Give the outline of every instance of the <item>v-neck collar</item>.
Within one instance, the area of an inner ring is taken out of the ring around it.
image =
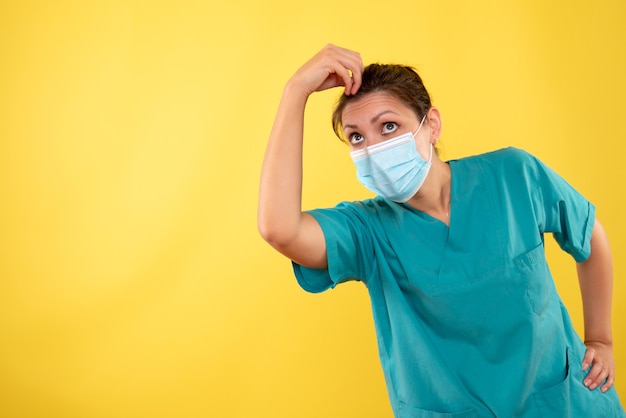
[[[456,186],[455,177],[453,172],[453,168],[455,160],[451,160],[446,162],[450,169],[450,198],[448,220],[448,224],[437,218],[427,213],[413,207],[408,202],[400,203],[403,207],[414,213],[420,215],[424,219],[432,222],[436,222],[442,224],[448,231],[452,228],[453,216],[456,198]]]

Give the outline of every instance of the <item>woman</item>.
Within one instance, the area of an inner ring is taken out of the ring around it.
[[[614,364],[611,327],[612,263],[607,237],[595,216],[595,207],[537,159],[520,150],[512,148],[444,163],[433,150],[441,133],[441,114],[432,104],[419,76],[411,68],[394,65],[371,65],[364,69],[359,54],[330,44],[300,68],[286,84],[267,148],[262,172],[258,218],[260,232],[266,241],[293,261],[295,274],[303,289],[318,293],[350,279],[365,282],[371,298],[381,360],[394,414],[399,417],[579,417],[620,417],[625,415],[614,388]],[[303,212],[301,208],[303,118],[307,98],[314,92],[336,87],[344,90],[332,119],[335,131],[348,142],[359,180],[379,197],[359,202],[343,203],[334,208]],[[544,255],[543,236],[550,231],[563,249],[575,257],[584,307],[585,343],[579,339],[557,294]]]

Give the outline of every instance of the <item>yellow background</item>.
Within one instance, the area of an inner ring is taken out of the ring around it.
[[[397,62],[417,66],[444,118],[443,157],[449,159],[511,145],[529,150],[558,171],[598,206],[598,216],[609,233],[615,258],[614,334],[619,388],[626,398],[626,335],[624,183],[626,69],[626,4],[622,0],[576,1],[382,1],[143,1],[2,1],[0,11],[0,417],[392,417],[378,359],[366,290],[359,284],[348,284],[319,296],[298,289],[289,263],[263,242],[255,227],[260,164],[284,81],[309,57],[329,42],[361,51],[364,61]],[[345,147],[332,136],[329,111],[338,91],[314,95],[307,114],[304,203],[307,209],[370,196],[357,182]],[[558,251],[548,237],[552,270],[578,329],[583,326],[574,262]]]

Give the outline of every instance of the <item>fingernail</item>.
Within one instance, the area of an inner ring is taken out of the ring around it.
[[[586,386],[590,386],[589,385],[591,381],[592,380],[588,379],[584,381],[584,385]]]

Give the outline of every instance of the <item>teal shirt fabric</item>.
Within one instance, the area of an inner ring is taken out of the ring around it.
[[[590,255],[590,239],[595,217],[595,207],[553,171],[533,156],[519,149],[507,149],[448,162],[451,170],[451,209],[449,226],[405,204],[398,204],[380,197],[359,202],[344,202],[333,208],[309,211],[323,228],[327,247],[328,269],[320,270],[307,268],[294,263],[294,271],[300,285],[309,292],[321,292],[349,280],[363,281],[369,291],[377,336],[379,353],[394,414],[403,418],[446,417],[625,417],[614,388],[604,394],[598,389],[590,391],[583,386],[582,360],[585,350],[557,293],[544,253],[544,233],[552,233],[559,245],[577,261],[583,261]]]

